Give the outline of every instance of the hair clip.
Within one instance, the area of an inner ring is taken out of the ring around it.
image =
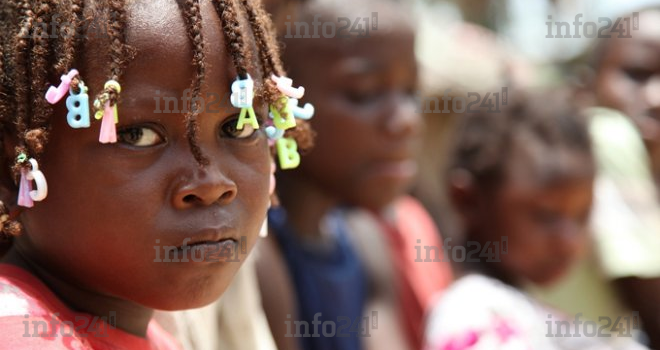
[[[69,88],[69,96],[66,101],[66,105],[68,110],[67,119],[68,124],[73,128],[86,128],[90,127],[89,97],[87,93],[88,89],[81,79],[78,85],[80,91],[76,94],[72,87]]]
[[[271,75],[271,79],[276,83],[278,90],[288,97],[293,98],[299,99],[303,97],[305,91],[304,87],[301,86],[297,88],[292,87],[293,82],[292,79],[285,77],[279,77],[275,75]]]
[[[72,69],[69,73],[61,76],[61,81],[58,87],[52,86],[47,90],[45,97],[47,101],[51,104],[55,104],[61,100],[69,91],[70,84],[72,79],[80,73],[76,69]]]
[[[299,99],[291,98],[289,101],[289,108],[292,112],[295,117],[299,119],[308,120],[312,118],[314,114],[315,110],[312,104],[306,103],[302,108],[298,106]]]
[[[94,103],[94,105],[97,110],[95,117],[97,120],[102,118],[101,128],[99,138],[99,143],[114,143],[117,141],[115,124],[118,123],[118,114],[117,103],[111,104],[110,98],[106,92],[100,97],[101,101],[97,99]],[[105,83],[104,89],[114,89],[118,95],[121,91],[121,87],[119,83],[113,80],[110,80]]]
[[[290,107],[288,98],[286,96],[282,96],[280,99],[284,107],[282,113],[273,105],[270,106],[270,112],[269,116],[273,121],[275,127],[281,130],[286,130],[295,127],[296,125],[295,119]]]
[[[292,169],[298,167],[300,163],[300,156],[297,150],[297,142],[292,138],[281,138],[276,141],[277,152],[281,169]]]
[[[33,158],[30,158],[29,161],[31,165],[31,170],[21,169],[21,175],[18,198],[18,205],[29,208],[34,206],[34,201],[41,201],[46,198],[48,191],[47,183],[44,175],[39,169],[37,161]],[[25,154],[21,154],[17,160],[19,163],[23,163],[27,157]],[[36,185],[36,190],[32,190],[32,181],[34,181]]]
[[[254,129],[258,129],[259,125],[252,105],[254,96],[254,82],[248,73],[246,80],[237,78],[237,80],[232,83],[231,89],[232,93],[230,97],[230,100],[233,106],[237,108],[241,108],[241,110],[236,128],[239,130],[243,129],[245,124],[250,124]],[[246,113],[250,117],[246,118]]]

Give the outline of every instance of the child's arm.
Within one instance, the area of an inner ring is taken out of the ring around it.
[[[271,234],[268,238],[262,239],[257,245],[258,252],[257,263],[257,273],[262,300],[263,307],[274,339],[278,349],[283,350],[300,350],[299,338],[291,336],[294,331],[293,321],[297,319],[296,295],[291,278],[277,242]],[[287,330],[287,320],[293,329]],[[287,315],[291,315],[291,317],[287,319]]]

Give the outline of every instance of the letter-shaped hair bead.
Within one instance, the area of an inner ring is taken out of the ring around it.
[[[90,127],[89,97],[87,93],[88,89],[81,80],[78,86],[79,86],[80,91],[77,95],[70,87],[69,96],[66,101],[66,105],[68,110],[67,119],[68,124],[73,128],[86,128]]]
[[[46,93],[45,97],[47,101],[51,104],[55,104],[61,100],[69,91],[70,85],[72,79],[80,73],[77,70],[73,69],[68,73],[60,77],[61,81],[58,87],[50,86]]]

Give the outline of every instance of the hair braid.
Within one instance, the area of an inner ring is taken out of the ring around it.
[[[205,77],[205,72],[206,68],[205,64],[204,45],[202,33],[202,21],[199,0],[187,0],[182,4],[183,8],[184,17],[187,23],[188,34],[192,42],[193,50],[193,63],[196,70],[191,87],[191,107],[185,118],[187,137],[191,151],[197,162],[201,165],[208,165],[209,161],[203,154],[197,142],[197,135],[199,131],[199,125],[197,119],[200,109],[194,102],[200,97],[202,87]]]
[[[246,47],[243,32],[240,25],[236,3],[236,0],[213,0],[214,5],[223,25],[223,30],[226,41],[226,46],[239,76],[242,79],[247,78],[247,72],[250,67],[246,64],[251,61],[250,53],[244,48]]]
[[[33,43],[31,55],[31,72],[30,76],[32,82],[30,96],[37,96],[43,92],[48,84],[45,72],[47,71],[49,51],[49,34],[42,32],[43,27],[42,24],[50,22],[52,6],[52,0],[47,0],[37,4],[36,20],[36,24],[33,36]],[[28,148],[29,152],[33,157],[38,158],[43,151],[43,147],[47,136],[48,119],[52,113],[52,108],[44,98],[38,98],[33,101],[34,109],[27,123],[28,129],[25,134],[25,141]]]

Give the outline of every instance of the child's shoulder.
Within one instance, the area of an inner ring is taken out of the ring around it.
[[[47,302],[49,293],[44,285],[26,271],[18,267],[7,264],[0,264],[0,318],[19,316],[22,317],[26,315],[47,317],[49,314]]]
[[[50,349],[91,349],[86,341],[73,334],[67,337],[53,336],[51,326],[61,323],[60,313],[52,308],[51,294],[43,284],[27,272],[17,267],[6,264],[0,264],[0,344],[9,349],[37,349],[41,350]]]
[[[456,281],[435,303],[428,317],[427,330],[427,343],[433,347],[443,349],[457,342],[465,341],[472,344],[490,344],[506,334],[517,335],[511,340],[526,348],[532,341],[528,336],[532,330],[528,329],[533,320],[538,318],[538,311],[532,302],[522,293],[494,279],[477,274],[463,277]]]

